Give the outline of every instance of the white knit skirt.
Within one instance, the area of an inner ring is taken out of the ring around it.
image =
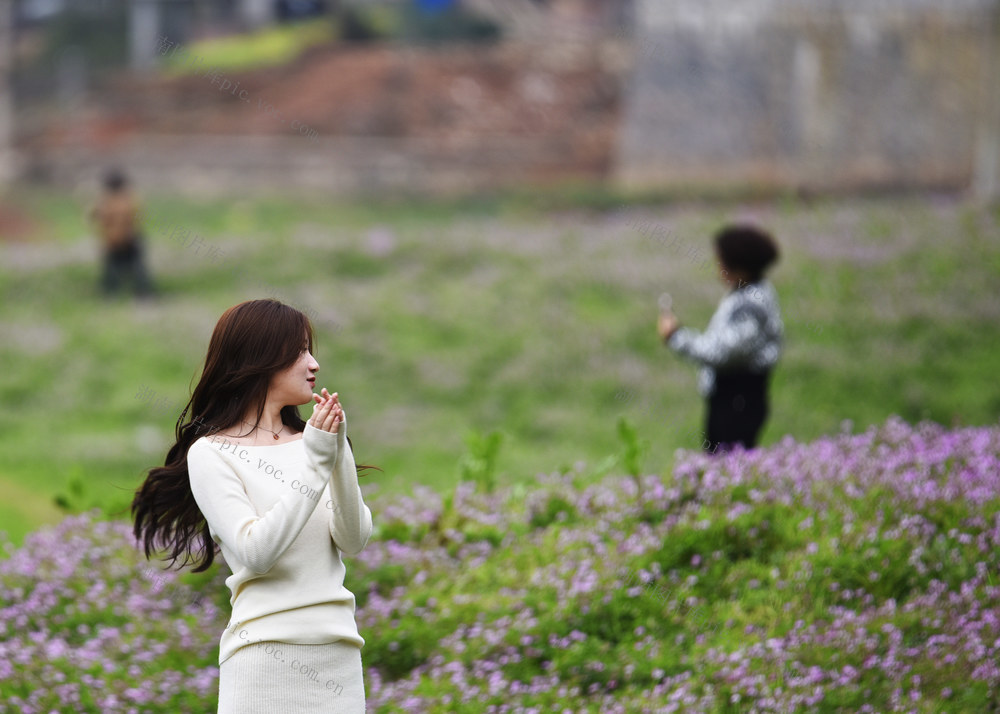
[[[329,644],[294,644],[268,641],[243,646],[221,665],[218,714],[303,714],[317,712],[344,714],[365,714],[365,696],[360,649],[357,645],[341,641]]]

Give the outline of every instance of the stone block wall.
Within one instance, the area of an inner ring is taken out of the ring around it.
[[[868,187],[962,187],[970,184],[981,141],[988,86],[1000,80],[990,65],[991,22],[999,4],[993,0],[957,0],[943,4],[926,0],[825,0],[638,0],[634,71],[626,89],[616,177],[628,187],[731,184],[816,189],[856,189]]]

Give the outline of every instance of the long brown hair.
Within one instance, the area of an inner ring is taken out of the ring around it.
[[[276,373],[293,365],[299,357],[305,336],[310,352],[313,347],[313,328],[304,313],[275,300],[265,299],[244,302],[230,308],[220,317],[211,337],[201,378],[175,425],[176,442],[167,453],[164,466],[152,468],[135,495],[131,506],[136,540],[142,542],[146,558],[160,548],[168,549],[172,567],[183,555],[182,565],[195,564],[194,573],[206,570],[213,563],[217,549],[207,523],[190,490],[187,462],[188,449],[200,437],[228,429],[238,424],[250,409],[256,409],[258,423],[263,414],[270,379]],[[281,422],[293,431],[302,432],[306,424],[295,405],[280,409]],[[375,467],[358,465],[358,473]]]

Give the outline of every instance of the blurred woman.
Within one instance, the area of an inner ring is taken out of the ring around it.
[[[258,712],[365,712],[365,698],[360,650],[364,643],[355,624],[355,596],[344,587],[345,567],[340,554],[356,555],[364,548],[372,531],[372,516],[362,497],[344,412],[337,393],[313,393],[319,365],[312,355],[313,327],[301,312],[274,300],[256,300],[235,305],[221,316],[211,338],[201,378],[177,423],[176,442],[168,452],[164,467],[153,468],[132,502],[135,537],[143,542],[147,558],[160,546],[169,549],[172,564],[180,558],[202,572],[212,564],[218,543],[232,574],[225,581],[231,592],[232,617],[220,640],[219,712],[246,714]],[[314,401],[311,418],[304,422],[297,406]]]
[[[658,324],[659,335],[672,350],[701,364],[698,383],[700,392],[707,402],[705,450],[714,453],[720,448],[725,451],[737,443],[748,449],[756,446],[761,429],[769,414],[768,390],[771,373],[780,356],[783,328],[776,293],[771,283],[764,278],[765,272],[778,260],[778,249],[772,237],[756,227],[745,225],[730,225],[719,231],[714,240],[721,280],[730,288],[702,334],[681,326],[673,312],[661,313]]]

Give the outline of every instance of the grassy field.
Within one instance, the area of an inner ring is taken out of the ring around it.
[[[499,482],[512,483],[583,465],[584,481],[603,475],[622,448],[615,426],[624,415],[650,444],[643,470],[668,474],[677,448],[698,448],[702,406],[695,390],[695,370],[660,345],[655,336],[656,296],[669,290],[682,321],[702,328],[724,292],[708,258],[709,235],[725,221],[748,217],[774,230],[784,253],[773,274],[786,322],[787,347],[773,384],[773,415],[763,439],[772,444],[788,433],[802,441],[839,431],[848,419],[856,432],[895,413],[910,422],[925,418],[949,425],[995,424],[1000,412],[997,277],[1000,272],[1000,213],[942,197],[794,202],[625,205],[603,196],[598,209],[570,199],[541,207],[519,198],[432,204],[342,204],[276,201],[202,203],[151,196],[150,263],[161,294],[156,301],[102,300],[96,291],[97,249],[81,217],[83,204],[70,196],[32,193],[5,199],[33,217],[39,229],[31,240],[0,242],[0,526],[18,543],[26,532],[63,516],[53,501],[60,494],[74,510],[98,504],[112,511],[125,508],[145,469],[162,462],[176,418],[198,376],[212,326],[224,309],[246,299],[273,295],[309,313],[318,329],[319,383],[341,393],[358,460],[385,468],[368,480],[381,494],[409,493],[416,484],[443,491],[456,481],[469,434],[503,433],[497,464]]]

